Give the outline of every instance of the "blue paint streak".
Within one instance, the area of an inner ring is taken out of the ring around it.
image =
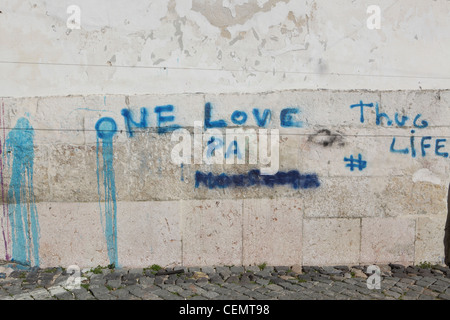
[[[12,166],[11,170],[12,174],[8,192],[8,197],[10,221],[12,232],[12,260],[25,265],[32,265],[39,266],[39,235],[40,231],[33,188],[34,140],[34,131],[27,118],[20,118],[9,134],[6,140],[6,148],[8,156],[8,165],[10,162],[10,154],[13,154]]]
[[[105,117],[100,119],[99,119],[95,126],[97,133],[97,176],[99,199],[100,211],[102,216],[101,204],[102,200],[102,194],[100,190],[100,177],[103,176],[104,211],[104,219],[105,223],[104,230],[110,263],[118,267],[117,230],[117,209],[116,198],[115,175],[113,164],[113,137],[117,131],[117,125],[113,118]],[[101,147],[103,166],[101,170],[100,166],[100,157],[99,153],[100,147],[100,138],[102,141],[102,149]]]

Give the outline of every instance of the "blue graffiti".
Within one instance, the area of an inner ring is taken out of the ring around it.
[[[227,123],[223,120],[211,121],[212,111],[212,106],[210,102],[207,102],[205,105],[204,125],[206,129],[213,128],[222,128],[227,126]]]
[[[269,109],[265,109],[263,114],[261,118],[259,109],[254,108],[252,112],[254,116],[256,122],[259,127],[266,127],[271,118],[271,112]]]
[[[141,108],[140,113],[141,117],[140,118],[140,122],[137,122],[133,120],[131,112],[129,109],[125,108],[121,110],[121,113],[124,118],[125,124],[127,131],[129,137],[133,137],[134,133],[133,129],[131,128],[147,128],[148,122],[147,120],[148,116],[147,109],[145,108]]]
[[[113,164],[113,137],[117,131],[117,126],[115,120],[106,116],[97,121],[95,127],[97,134],[97,182],[101,219],[105,221],[104,230],[106,240],[109,260],[111,264],[118,266],[117,231],[117,209],[116,198],[115,175]],[[100,167],[100,144],[99,140],[102,140],[102,147],[101,147],[103,166],[101,171]],[[101,176],[103,176],[103,195],[100,189],[100,184]],[[102,194],[104,197],[104,217],[102,211]]]
[[[215,155],[215,150],[218,149],[223,148],[224,144],[223,140],[220,138],[219,138],[212,136],[208,142],[207,143],[207,150],[206,154],[207,158],[210,158]]]
[[[165,123],[169,122],[173,122],[176,118],[172,115],[167,116],[163,116],[162,113],[171,112],[173,112],[175,106],[171,105],[166,105],[164,106],[156,106],[154,110],[157,115],[157,121],[158,133],[160,134],[170,132],[180,128],[180,126],[178,125],[161,126]]]
[[[295,122],[293,114],[299,114],[300,112],[298,108],[286,108],[281,111],[280,116],[281,126],[284,127],[303,127],[303,123],[300,121],[296,121]]]
[[[225,158],[229,158],[231,156],[229,155],[237,156],[238,159],[242,159],[242,155],[239,148],[238,142],[235,140],[233,140],[229,145],[225,154]]]
[[[233,112],[231,116],[231,120],[234,124],[241,125],[245,124],[245,123],[247,120],[247,115],[246,113],[242,111],[237,110]]]
[[[375,119],[376,125],[382,125],[382,120],[385,119],[387,126],[392,126],[394,122],[388,114],[384,112],[380,112],[379,104],[377,102],[375,105],[375,114],[376,118]],[[364,107],[373,108],[374,104],[372,103],[363,103],[361,100],[358,104],[354,104],[350,105],[351,109],[359,107],[360,109],[360,122],[363,123],[365,122],[364,113]],[[400,127],[405,127],[406,123],[410,118],[408,116],[404,115],[401,116],[401,120],[399,120],[399,114],[395,112],[394,118],[396,125]],[[422,115],[418,113],[414,118],[413,122],[413,126],[420,129],[426,128],[428,126],[428,122],[425,120],[421,120],[420,124],[418,123],[419,119]]]
[[[360,107],[360,122],[363,123],[364,123],[365,119],[364,118],[364,107],[373,107],[373,103],[365,104],[364,104],[361,100],[359,104],[354,104],[349,107],[352,109],[356,107]]]
[[[319,180],[316,174],[302,174],[295,170],[287,172],[278,172],[274,175],[261,175],[260,170],[255,169],[248,172],[248,174],[238,174],[229,176],[225,173],[215,175],[212,173],[204,173],[196,170],[195,179],[195,188],[199,188],[202,184],[210,189],[219,188],[239,187],[262,186],[274,187],[276,185],[290,185],[294,189],[303,189],[316,188],[320,186]]]
[[[346,167],[349,167],[351,171],[354,171],[355,168],[358,168],[359,171],[361,171],[367,167],[367,161],[363,160],[361,154],[358,154],[358,158],[356,160],[351,154],[350,158],[344,157],[344,161],[347,162]]]
[[[182,127],[178,124],[176,124],[175,107],[170,104],[167,105],[157,106],[152,111],[156,117],[156,127],[159,134],[171,132]],[[137,120],[130,109],[126,108],[121,110],[121,114],[124,118],[125,126],[129,137],[133,137],[136,129],[149,129],[149,109],[143,106],[140,110],[140,118]],[[280,110],[280,123],[282,127],[295,127],[300,128],[305,125],[299,118],[301,113],[299,108],[295,107],[291,107]],[[213,116],[213,106],[211,102],[206,102],[204,108],[204,118],[203,124],[205,129],[218,128],[228,128],[229,122],[223,119],[216,120],[212,120]],[[258,108],[253,108],[252,113],[256,125],[263,128],[267,127],[270,122],[272,117],[272,113],[270,109],[264,109],[263,114]],[[230,117],[231,123],[235,125],[246,125],[249,119],[247,112],[240,110],[234,110]]]
[[[300,114],[300,109],[291,107],[280,110],[280,122],[282,127],[295,127],[299,128],[303,127],[303,122],[298,120],[295,116]],[[223,128],[228,126],[228,122],[222,119],[218,120],[211,120],[213,111],[212,103],[208,102],[205,104],[204,119],[204,125],[206,129],[215,128]],[[255,121],[256,125],[260,127],[266,127],[271,119],[271,112],[269,109],[265,109],[263,114],[261,117],[259,109],[254,108],[252,111]],[[238,125],[242,125],[247,122],[248,116],[246,112],[239,110],[235,110],[231,115],[231,123]]]
[[[34,144],[34,131],[29,121],[25,118],[20,118],[17,122],[15,127],[10,131],[6,140],[6,149],[8,157],[8,165],[10,162],[10,153],[13,157],[11,173],[12,172],[8,193],[8,197],[10,221],[12,233],[12,260],[27,265],[33,264],[39,267],[39,235],[40,231],[33,187]]]
[[[416,146],[416,140],[414,135],[416,130],[411,130],[411,135],[409,139],[409,146],[401,149],[396,146],[397,142],[396,137],[393,137],[392,142],[390,146],[390,152],[394,153],[405,154],[410,154],[414,158],[416,157],[419,150],[422,157],[425,157],[427,154],[427,149],[432,149],[432,144],[426,142],[431,140],[434,138],[431,136],[422,136],[420,140],[420,146]],[[448,158],[450,153],[439,151],[443,148],[445,148],[445,143],[448,139],[435,139],[434,148],[434,154],[441,157]]]

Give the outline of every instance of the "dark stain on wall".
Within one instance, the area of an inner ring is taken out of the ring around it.
[[[308,142],[310,142],[321,145],[324,147],[330,147],[334,145],[341,147],[345,145],[345,143],[341,134],[337,133],[332,133],[330,130],[326,129],[321,129],[314,134],[310,135],[308,139]]]

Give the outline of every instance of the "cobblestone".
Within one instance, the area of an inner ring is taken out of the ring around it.
[[[150,268],[116,269],[103,268],[99,270],[82,269],[82,285],[75,288],[67,287],[66,283],[69,277],[61,268],[53,268],[26,270],[15,270],[0,281],[0,300],[181,300],[349,300],[394,300],[450,300],[450,268],[435,265],[428,269],[422,269],[416,266],[405,267],[398,265],[383,266],[383,276],[381,280],[381,289],[368,289],[367,279],[362,273],[360,278],[354,273],[350,274],[349,270],[365,270],[367,266],[303,267],[301,274],[291,272],[291,266],[264,266],[263,270],[256,266],[243,267],[239,266],[181,267],[161,269],[158,276]],[[195,278],[195,272],[202,272],[206,277]]]

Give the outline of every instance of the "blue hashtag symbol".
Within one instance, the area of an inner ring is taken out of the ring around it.
[[[356,160],[351,154],[350,158],[346,158],[345,156],[344,161],[346,162],[350,162],[346,164],[346,167],[349,167],[351,171],[354,171],[354,168],[358,168],[360,172],[361,171],[367,167],[367,161],[362,160],[362,158],[361,154],[358,154],[358,158]]]

